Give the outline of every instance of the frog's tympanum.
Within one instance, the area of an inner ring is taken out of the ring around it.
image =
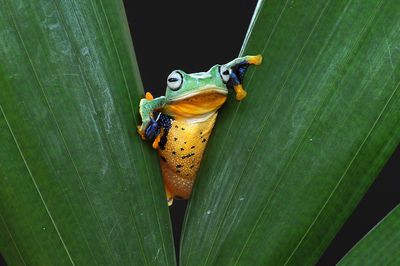
[[[262,55],[241,57],[223,65],[215,65],[207,72],[188,74],[180,70],[175,70],[168,76],[167,81],[166,95],[155,98],[148,92],[145,99],[140,100],[140,113],[142,120],[142,125],[138,126],[138,131],[143,139],[154,139],[153,148],[157,149],[167,196],[168,205],[171,205],[175,196],[185,199],[189,199],[195,177],[217,116],[217,111],[227,99],[228,88],[233,88],[236,93],[236,99],[240,101],[246,97],[246,93],[243,89],[241,84],[245,71],[250,64],[259,65],[262,60]]]

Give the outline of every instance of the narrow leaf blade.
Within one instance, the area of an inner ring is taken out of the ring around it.
[[[171,265],[175,262],[169,216],[158,168],[150,167],[158,162],[148,147],[144,145],[136,132],[139,100],[144,94],[131,41],[122,1],[17,1],[1,0],[0,19],[0,133],[0,194],[1,234],[0,249],[8,263],[51,265],[56,264],[103,265],[150,264]]]
[[[338,265],[398,265],[400,261],[400,208],[398,205],[377,225],[360,241],[342,258]]]
[[[221,110],[199,174],[185,220],[181,252],[181,265],[202,264],[314,264],[350,214],[399,142],[400,97],[399,84],[400,51],[396,48],[400,38],[398,8],[396,1],[260,1],[243,50],[243,54],[263,54],[263,65],[248,69],[243,86],[248,92],[248,97],[238,104],[231,96]]]

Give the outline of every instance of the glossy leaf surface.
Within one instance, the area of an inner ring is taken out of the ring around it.
[[[136,132],[139,99],[144,95],[131,40],[122,1],[47,1],[0,0],[0,215],[0,251],[10,265],[111,265],[146,264],[173,265],[175,261],[168,211],[159,169],[149,165],[159,165],[150,147],[142,141]]]
[[[338,265],[399,265],[400,263],[400,207],[398,206],[393,210],[359,242],[351,249],[339,263]]]
[[[350,0],[342,1],[260,1],[241,52],[245,55],[262,53],[264,60],[259,67],[250,66],[242,85],[249,94],[240,104],[231,96],[221,110],[202,163],[185,219],[181,248],[181,265],[281,265],[285,264],[310,265],[315,263],[353,210],[400,141],[400,95],[399,86],[400,48],[400,6],[397,1]]]

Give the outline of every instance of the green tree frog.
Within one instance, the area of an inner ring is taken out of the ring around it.
[[[142,125],[138,126],[138,132],[143,139],[154,139],[153,148],[157,149],[167,198],[168,206],[172,204],[174,197],[188,199],[207,143],[217,116],[217,111],[227,99],[228,89],[233,88],[236,94],[236,99],[240,101],[246,97],[246,92],[241,85],[246,69],[250,64],[259,65],[262,61],[262,55],[246,56],[237,58],[224,65],[216,65],[206,72],[188,74],[180,70],[175,70],[168,76],[167,81],[166,95],[155,98],[148,92],[145,98],[140,101],[139,111],[142,119]]]

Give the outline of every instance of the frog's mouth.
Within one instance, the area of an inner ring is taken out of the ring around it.
[[[193,118],[198,118],[205,117],[213,113],[220,108],[222,104],[226,101],[228,90],[225,88],[218,87],[213,85],[209,85],[202,88],[176,96],[170,99],[168,103],[163,108],[165,113],[179,119],[180,118],[186,119]]]

